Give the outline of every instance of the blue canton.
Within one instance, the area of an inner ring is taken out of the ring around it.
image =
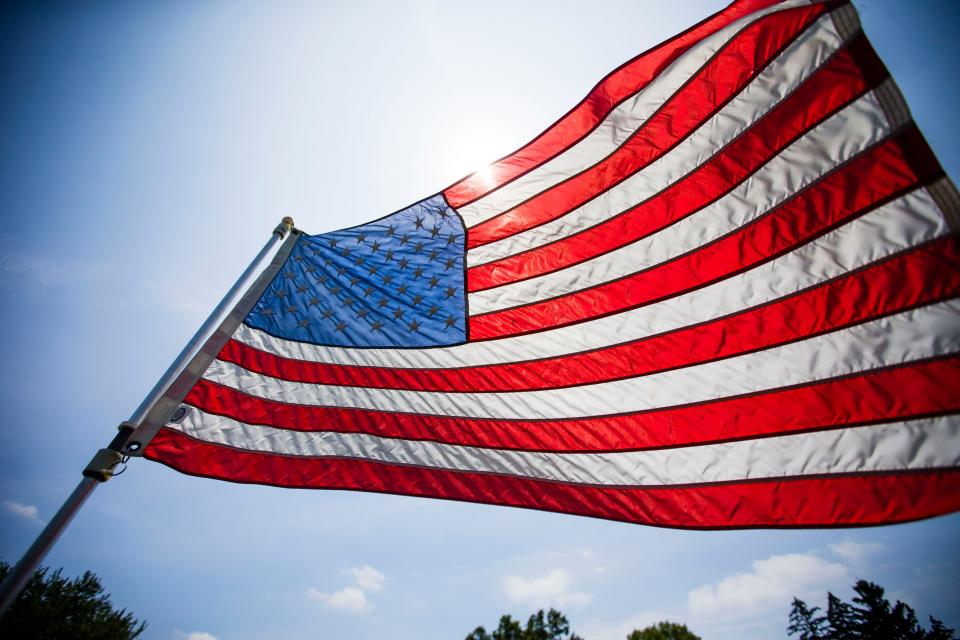
[[[279,337],[324,345],[352,347],[422,347],[458,344],[466,341],[466,319],[464,278],[465,230],[459,217],[439,194],[375,222],[335,232],[299,238],[288,260],[244,321],[247,325]]]

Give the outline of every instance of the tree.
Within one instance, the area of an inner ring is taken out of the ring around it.
[[[583,640],[578,635],[571,634],[568,619],[560,612],[552,608],[547,612],[540,610],[530,616],[525,627],[508,615],[501,616],[497,629],[492,634],[488,634],[483,626],[479,626],[465,640]]]
[[[793,601],[789,618],[788,635],[799,635],[799,640],[817,640],[824,637],[827,620],[826,616],[818,616],[819,607],[808,607],[806,603],[795,597]]]
[[[72,580],[62,577],[60,569],[49,575],[48,569],[42,568],[32,575],[23,590],[7,612],[0,620],[0,638],[29,638],[36,640],[133,640],[141,635],[146,627],[146,622],[138,622],[132,613],[114,609],[97,576],[89,571]],[[10,565],[0,560],[0,581],[10,573]]]
[[[635,630],[627,636],[627,640],[701,640],[701,638],[689,630],[687,626],[685,625],[664,621],[652,626],[649,626],[641,630]]]
[[[931,629],[926,631],[917,619],[915,609],[900,601],[892,605],[886,597],[883,587],[869,581],[859,580],[854,585],[855,595],[850,604],[829,592],[826,615],[819,615],[820,607],[810,607],[800,599],[794,598],[789,618],[788,635],[797,636],[803,640],[957,640],[953,630],[946,627],[936,618],[930,617]]]

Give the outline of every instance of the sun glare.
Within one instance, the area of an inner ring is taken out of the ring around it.
[[[493,165],[492,163],[484,166],[476,171],[474,174],[475,179],[484,187],[492,187],[494,184]]]

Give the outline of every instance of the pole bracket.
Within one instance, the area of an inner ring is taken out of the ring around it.
[[[109,448],[99,449],[83,471],[83,477],[91,478],[100,482],[105,482],[112,477],[114,468],[123,461],[123,455],[119,452]]]
[[[115,475],[114,470],[118,464],[125,462],[125,455],[121,452],[130,434],[134,431],[136,425],[131,422],[122,422],[118,427],[118,432],[107,448],[100,449],[94,456],[83,471],[81,475],[101,482],[105,482]]]

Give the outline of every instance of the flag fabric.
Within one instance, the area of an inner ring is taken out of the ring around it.
[[[845,2],[742,0],[618,68],[599,83],[583,101],[525,147],[421,202],[368,224],[321,235],[294,234],[159,409],[136,432],[145,456],[188,474],[277,486],[359,490],[516,506],[662,526],[712,528],[871,525],[924,518],[960,509],[960,199],[910,117],[901,95],[861,31],[856,12]]]

